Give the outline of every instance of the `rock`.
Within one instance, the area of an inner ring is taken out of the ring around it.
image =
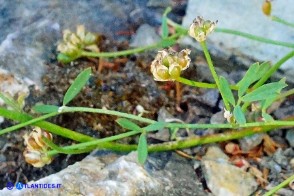
[[[136,33],[133,37],[131,41],[130,46],[135,47],[141,47],[151,45],[156,43],[160,41],[161,38],[160,37],[155,31],[155,29],[151,26],[147,24],[142,24],[138,29]]]
[[[252,175],[233,165],[228,162],[229,158],[216,146],[213,146],[208,148],[206,155],[203,158],[202,156],[201,165],[206,181],[207,185],[213,194],[219,196],[227,196],[250,195],[257,189],[258,185]]]
[[[261,8],[263,1],[244,1],[236,3],[234,0],[216,1],[210,0],[205,1],[197,0],[188,0],[186,15],[183,20],[183,24],[185,27],[189,27],[195,17],[202,16],[206,19],[213,20],[211,21],[218,20],[217,27],[230,29],[244,32],[275,40],[277,40],[288,43],[293,43],[294,40],[292,28],[280,24],[272,21],[262,13]],[[215,32],[208,37],[209,46],[212,48],[212,51],[230,58],[231,56],[244,57],[248,59],[255,59],[259,61],[272,61],[274,64],[291,50],[289,48],[261,43],[256,41],[245,39],[241,37],[228,34]],[[271,14],[292,22],[293,20],[292,14],[294,7],[294,5],[291,0],[287,0],[283,1],[272,1],[273,10]],[[294,69],[293,67],[294,59],[292,58],[282,65],[282,69],[284,69],[289,76],[294,74]],[[228,17],[228,14],[235,17]],[[249,66],[250,64],[245,63]]]
[[[294,131],[292,130],[288,130],[286,136],[286,138],[289,143],[291,147],[294,147]]]
[[[226,122],[226,119],[224,117],[224,111],[220,111],[212,115],[211,120],[210,118],[210,123],[213,124],[221,124]]]
[[[213,89],[209,90],[208,90],[203,94],[199,96],[195,96],[196,100],[198,100],[198,101],[211,107],[215,107],[218,100],[219,94],[220,93],[216,90]]]
[[[161,23],[158,19],[161,13],[155,10],[147,9],[147,1],[111,1],[103,0],[97,1],[93,0],[85,1],[78,0],[73,3],[66,1],[53,0],[51,1],[42,1],[28,0],[17,3],[10,1],[1,1],[0,14],[1,12],[0,24],[3,28],[0,33],[0,67],[1,67],[17,75],[21,78],[28,78],[38,86],[42,86],[41,79],[42,75],[46,72],[45,68],[46,63],[56,60],[56,43],[61,39],[63,30],[68,29],[75,30],[77,25],[81,24],[85,25],[86,30],[106,35],[109,39],[124,40],[129,39],[128,35],[120,35],[122,31],[127,31],[145,21],[151,23]]]
[[[169,6],[172,6],[173,4],[172,0],[164,0],[160,1],[156,0],[149,0],[147,4],[148,7],[160,7],[165,8]]]
[[[174,154],[171,156],[167,156],[168,158],[162,167],[157,166],[157,160],[153,163],[146,163],[147,171],[137,161],[137,153],[134,152],[118,158],[118,155],[111,153],[102,153],[98,151],[97,153],[89,156],[80,162],[78,162],[59,172],[34,182],[34,181],[27,183],[30,184],[39,184],[46,183],[61,184],[61,188],[49,189],[44,189],[40,188],[36,189],[27,189],[17,190],[15,187],[12,191],[5,188],[0,191],[0,195],[85,195],[135,195],[192,195],[196,193],[200,195],[206,195],[201,186],[197,182],[196,176],[194,174],[192,166],[188,161]],[[160,162],[161,160],[155,157]]]
[[[251,136],[249,136],[239,139],[240,146],[242,150],[242,151],[247,152],[249,151],[260,144],[262,142],[264,135],[264,134],[260,133],[262,134],[255,134]]]
[[[277,109],[274,113],[274,115],[275,115],[277,119],[282,119],[289,116],[293,115],[294,107],[292,104],[290,105],[286,105],[285,107],[281,107]]]
[[[280,148],[274,153],[273,157],[274,161],[280,165],[281,167],[285,169],[289,164],[287,157],[283,154],[283,150]]]

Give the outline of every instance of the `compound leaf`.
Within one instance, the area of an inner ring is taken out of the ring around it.
[[[228,102],[234,106],[235,106],[235,100],[232,92],[230,88],[230,86],[228,82],[225,78],[221,76],[220,79],[220,90],[222,95],[224,99],[228,100]]]

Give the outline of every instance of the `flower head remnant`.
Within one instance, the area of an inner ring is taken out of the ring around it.
[[[204,20],[202,17],[198,16],[193,22],[190,27],[188,32],[190,36],[197,40],[195,41],[201,42],[205,41],[209,33],[210,34],[214,30],[217,23],[217,21],[213,22],[212,22],[209,20]]]
[[[171,49],[166,50],[166,49],[158,52],[158,53],[151,65],[151,71],[156,81],[173,81],[180,77],[181,72],[189,67],[190,61],[192,60],[188,57],[191,51],[189,49],[185,49],[179,52],[173,51],[175,50]]]
[[[52,134],[49,133],[45,131],[42,131],[39,127],[35,127],[33,130],[30,134],[26,134],[23,136],[24,140],[24,144],[26,145],[26,148],[23,153],[26,162],[34,166],[35,167],[42,167],[47,164],[50,164],[52,160],[52,157],[49,157],[47,154],[48,147],[43,140],[42,136],[43,137],[48,138],[46,139],[51,140],[53,139]]]
[[[99,52],[99,49],[96,44],[97,39],[97,35],[94,34],[90,32],[86,32],[84,27],[83,25],[79,25],[78,24],[76,33],[72,32],[71,31],[67,29],[63,31],[63,41],[58,44],[57,49],[60,52],[65,55],[69,58],[74,59],[78,58],[80,54],[83,50],[87,50],[95,52]]]

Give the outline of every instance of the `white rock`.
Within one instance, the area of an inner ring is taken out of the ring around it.
[[[244,1],[226,0],[219,1],[209,0],[204,1],[198,0],[189,0],[185,18],[184,16],[183,25],[188,28],[196,16],[202,16],[206,19],[213,20],[211,21],[218,20],[217,28],[226,28],[244,32],[260,36],[262,37],[289,43],[294,43],[293,28],[288,27],[272,21],[262,13],[261,8],[263,1],[259,0]],[[270,61],[274,63],[294,49],[266,44],[236,36],[223,33],[213,33],[208,37],[209,45],[213,45],[213,49],[225,54],[229,57],[234,54],[238,57],[246,56],[259,61]],[[273,1],[272,4],[273,9],[272,14],[293,23],[293,15],[294,5],[292,0],[285,0],[283,1]],[[282,69],[287,70],[287,74],[291,74],[294,75],[294,57],[283,64]]]

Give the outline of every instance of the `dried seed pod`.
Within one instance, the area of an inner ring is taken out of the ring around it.
[[[212,22],[209,20],[205,20],[201,17],[199,16],[195,19],[194,20],[192,24],[191,24],[188,32],[190,36],[194,38],[196,41],[201,42],[205,41],[208,35],[214,30],[217,23],[217,21],[213,22]]]
[[[35,167],[42,167],[47,164],[50,164],[52,162],[52,158],[47,155],[46,153],[42,153],[41,151],[36,150],[32,150],[26,149],[23,153],[23,155],[25,159],[26,162],[34,166]]]
[[[271,14],[272,7],[271,2],[270,0],[265,0],[263,4],[262,5],[262,9],[263,13],[267,16],[270,16]]]
[[[185,49],[178,53],[171,49],[167,50],[165,50],[159,51],[155,58],[151,64],[151,71],[153,75],[155,80],[160,81],[173,81],[177,79],[180,75],[182,71],[188,68],[191,60],[189,57],[189,55],[191,51],[189,49]]]

